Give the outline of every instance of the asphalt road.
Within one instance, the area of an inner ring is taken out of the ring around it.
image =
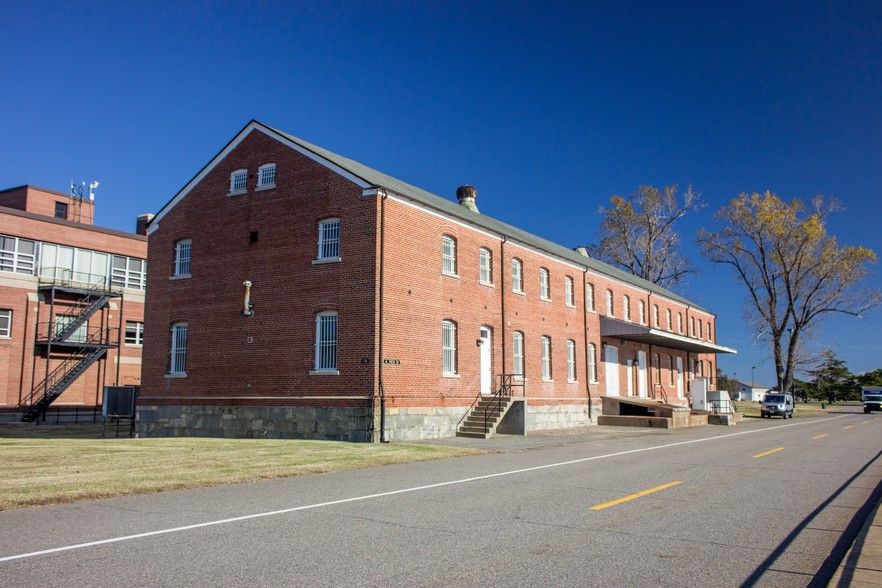
[[[0,585],[5,586],[386,586],[825,586],[882,488],[882,416],[853,413],[787,421],[750,419],[734,427],[705,427],[672,431],[594,427],[587,432],[442,442],[496,448],[495,454],[281,480],[0,513]]]

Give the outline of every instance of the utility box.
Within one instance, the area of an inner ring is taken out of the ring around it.
[[[690,381],[691,400],[692,398],[691,405],[692,410],[698,410],[705,411],[709,410],[708,405],[708,382],[706,378],[697,378]]]
[[[135,405],[139,389],[137,386],[105,386],[104,391],[102,409],[102,416],[106,418],[124,418],[133,419],[135,415]]]

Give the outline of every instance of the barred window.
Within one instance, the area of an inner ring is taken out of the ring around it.
[[[452,321],[446,320],[442,322],[442,372],[446,374],[454,374],[457,372],[456,351],[456,324]]]
[[[243,169],[232,172],[231,176],[230,183],[230,192],[232,193],[246,191],[247,171],[248,170]]]
[[[329,311],[320,313],[316,317],[316,352],[315,371],[337,371],[337,342],[338,318],[336,312]]]
[[[442,272],[448,274],[455,275],[457,270],[456,263],[456,242],[454,238],[446,235],[442,237]]]
[[[175,260],[174,275],[181,276],[190,275],[191,249],[192,245],[192,241],[188,239],[179,241],[175,245]]]
[[[186,374],[187,360],[187,347],[188,327],[188,323],[177,323],[172,326],[170,374]]]
[[[340,240],[340,220],[336,219],[328,219],[320,222],[318,226],[318,250],[317,259],[332,259],[341,257],[339,248]]]
[[[276,182],[276,163],[261,165],[258,170],[258,182],[257,187],[260,188],[274,187]]]

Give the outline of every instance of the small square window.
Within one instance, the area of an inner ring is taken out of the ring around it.
[[[68,204],[63,202],[55,202],[54,218],[67,219],[68,213]]]
[[[132,346],[143,346],[143,330],[144,326],[143,322],[126,321],[125,338],[125,344]]]
[[[12,311],[11,309],[0,309],[0,338],[9,338],[11,335]]]

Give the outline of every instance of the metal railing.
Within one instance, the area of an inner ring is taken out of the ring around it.
[[[55,331],[56,325],[53,321],[38,323],[37,328],[36,341],[45,343],[50,341],[54,344],[63,343],[72,343],[87,347],[100,346],[116,346],[119,341],[120,328],[116,327],[92,326],[82,326],[86,323],[81,323],[77,328],[68,332],[67,328]]]

